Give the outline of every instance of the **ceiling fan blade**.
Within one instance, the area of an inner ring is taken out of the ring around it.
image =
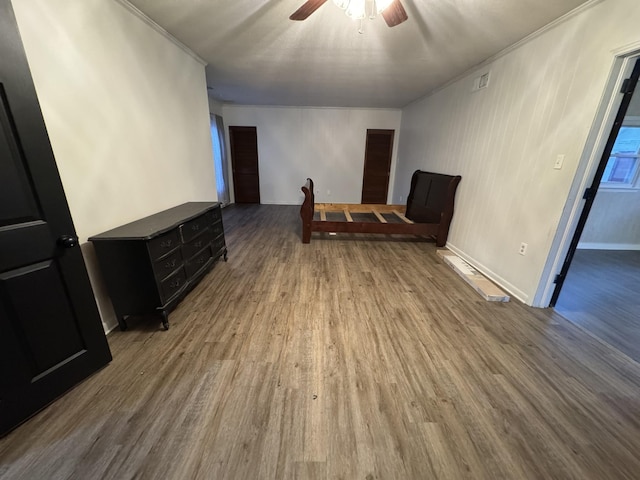
[[[300,21],[304,20],[310,16],[314,12],[328,0],[307,0],[304,4],[289,17],[292,20]]]
[[[394,0],[387,8],[382,11],[382,15],[386,22],[389,27],[393,27],[398,25],[402,23],[408,19],[408,16],[404,8],[400,2],[400,0]]]

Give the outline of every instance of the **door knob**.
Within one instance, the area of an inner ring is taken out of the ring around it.
[[[70,235],[61,235],[63,236],[59,237],[57,241],[58,245],[64,248],[70,248],[74,247],[78,244],[78,240],[77,237]]]

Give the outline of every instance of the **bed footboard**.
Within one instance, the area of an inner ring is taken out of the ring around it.
[[[302,221],[302,243],[310,243],[312,230],[312,225],[314,214],[314,206],[315,202],[314,197],[314,187],[312,179],[307,178],[307,181],[301,189],[305,197],[300,210],[300,214]]]

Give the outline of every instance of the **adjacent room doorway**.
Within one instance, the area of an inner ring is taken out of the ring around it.
[[[366,139],[362,194],[361,199],[361,203],[366,204],[386,204],[387,202],[390,172],[393,147],[394,134],[394,130],[368,129]]]
[[[625,120],[630,105],[640,77],[640,58],[637,58],[630,77],[624,81],[621,92],[623,96],[606,144],[591,185],[584,193],[585,202],[572,239],[561,271],[555,281],[556,285],[551,299],[550,306],[554,306],[559,296],[593,205],[597,192],[603,181],[617,188],[634,187],[638,179],[638,173],[640,173],[639,156],[640,145],[636,145],[635,138],[639,137],[640,127],[627,127]]]
[[[613,123],[607,136],[607,124],[603,123],[602,132],[606,143],[592,182],[584,193],[584,205],[560,274],[556,278],[556,285],[550,304],[561,315],[635,360],[640,362],[640,327],[638,291],[640,287],[640,89],[637,82],[640,77],[640,58],[632,57],[621,89],[615,89],[613,97],[620,101]]]
[[[230,126],[229,131],[235,203],[241,203],[260,204],[260,193],[258,159],[257,129],[253,126]]]

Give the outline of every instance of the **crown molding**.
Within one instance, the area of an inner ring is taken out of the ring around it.
[[[507,55],[513,51],[532,41],[565,22],[581,14],[585,11],[604,1],[605,0],[590,0],[570,11],[564,15],[556,19],[520,40],[481,62],[468,69],[464,72],[426,94],[408,105],[419,102],[446,88],[471,74],[476,71],[486,67],[494,62],[498,59]]]
[[[628,56],[633,55],[640,52],[640,41],[636,41],[629,44],[619,47],[615,49],[611,50],[612,54],[617,57],[624,56]]]
[[[114,0],[121,5],[134,15],[179,48],[195,60],[201,65],[206,66],[208,63],[188,47],[177,39],[162,27],[159,25],[127,0]]]

